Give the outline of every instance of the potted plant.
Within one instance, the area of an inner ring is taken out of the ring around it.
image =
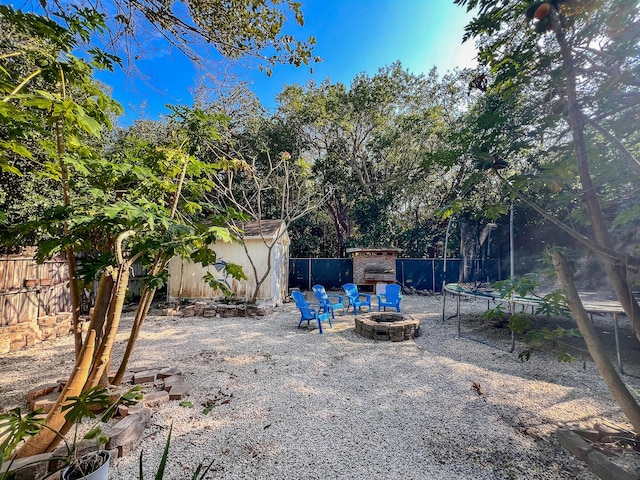
[[[142,398],[141,390],[138,386],[133,388],[110,404],[110,395],[107,388],[94,387],[75,397],[70,397],[71,403],[64,406],[66,420],[75,426],[72,440],[68,441],[60,432],[54,432],[61,437],[66,447],[66,454],[38,459],[21,467],[28,466],[38,462],[60,461],[65,468],[62,474],[63,480],[77,480],[81,479],[98,480],[107,480],[110,456],[109,452],[102,449],[108,440],[102,433],[102,424],[111,418],[120,404],[133,405]],[[0,415],[0,452],[4,452],[0,459],[0,480],[11,479],[14,472],[11,470],[13,453],[20,442],[27,437],[35,435],[43,428],[47,428],[43,420],[38,418],[38,411],[22,416],[19,409],[15,409],[6,414]],[[85,418],[96,419],[95,425],[81,438],[88,440],[96,440],[97,450],[78,458],[77,451],[80,424]],[[2,470],[4,460],[10,460],[8,467]]]
[[[106,450],[99,450],[85,455],[72,463],[63,470],[62,477],[63,480],[79,480],[83,479],[90,480],[108,480],[109,474],[109,470],[110,452]]]

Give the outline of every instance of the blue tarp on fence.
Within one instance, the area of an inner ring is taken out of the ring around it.
[[[324,285],[326,289],[339,288],[346,283],[352,282],[352,259],[307,258],[305,259],[290,259],[289,266],[289,287],[304,290],[311,290],[312,285],[319,284]]]
[[[353,275],[352,260],[346,259],[305,258],[306,259],[290,259],[289,268],[289,287],[310,290],[313,285],[318,284],[324,285],[326,289],[339,288],[344,284],[352,282]],[[440,292],[444,280],[451,284],[459,281],[460,259],[446,259],[446,279],[444,269],[444,259],[419,259],[401,258],[396,260],[396,281],[406,287],[412,287],[418,290],[430,290]],[[466,281],[496,281],[501,279],[499,274],[500,270],[499,260],[473,260],[470,270],[472,276]]]

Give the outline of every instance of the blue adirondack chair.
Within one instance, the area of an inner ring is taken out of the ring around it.
[[[385,288],[385,293],[377,295],[378,301],[378,310],[379,312],[382,306],[386,312],[386,307],[392,307],[396,308],[397,312],[400,312],[400,303],[402,298],[400,285],[396,284],[388,284]]]
[[[309,304],[302,293],[298,291],[293,291],[292,296],[301,314],[301,318],[297,328],[300,328],[301,324],[306,320],[308,327],[311,320],[315,320],[317,322],[319,333],[323,334],[321,321],[327,321],[332,329],[332,324],[328,311],[320,312],[315,308],[311,308],[313,304]]]
[[[329,312],[333,318],[336,318],[334,313],[335,309],[340,308],[343,310],[343,315],[345,312],[345,307],[343,301],[343,296],[334,294],[328,295],[323,285],[314,285],[312,288],[315,295],[321,305],[322,311]]]
[[[356,284],[349,283],[342,286],[345,293],[349,300],[349,304],[353,306],[354,310],[354,315],[357,315],[357,310],[363,306],[367,306],[371,311],[371,302],[369,294],[363,294],[358,292]]]

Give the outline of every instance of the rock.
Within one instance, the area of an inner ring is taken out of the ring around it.
[[[208,303],[203,301],[202,301],[195,302],[195,306],[194,304],[195,310],[195,315],[198,316],[202,316],[203,312],[203,310],[207,307]]]
[[[598,442],[599,440],[599,432],[595,429],[579,428],[577,429],[573,429],[574,432],[579,435],[583,438],[589,441],[594,442]]]
[[[237,316],[237,310],[235,305],[219,305],[216,310],[220,317],[225,318],[229,318]]]
[[[42,409],[46,413],[50,412],[54,406],[60,394],[59,390],[54,390],[47,394],[34,399],[31,409],[36,410]]]
[[[56,314],[57,321],[60,322],[71,322],[73,318],[73,316],[72,312],[63,312]]]
[[[599,432],[599,440],[606,443],[611,443],[620,440],[621,434],[620,430],[611,427],[607,425],[601,424],[597,424],[593,427]]]
[[[50,393],[55,390],[59,390],[59,383],[48,383],[46,384],[40,385],[30,390],[27,395],[27,400],[30,406],[33,401],[37,398],[41,397]]]
[[[208,318],[216,316],[217,310],[215,307],[212,307],[208,306],[210,307],[205,307],[201,312],[200,316]]]
[[[147,408],[142,408],[137,414],[129,415],[124,418],[104,432],[110,438],[106,445],[106,449],[117,449],[119,457],[131,451],[137,447],[141,441],[144,430],[149,425],[151,417],[151,413]]]
[[[183,378],[181,374],[177,374],[179,375],[175,375],[168,377],[167,376],[164,380],[164,388],[163,386],[164,391],[169,392],[174,385],[179,384],[184,382]]]
[[[160,370],[157,375],[158,378],[163,379],[172,376],[176,375],[180,375],[183,373],[178,368],[174,367],[167,367]]]
[[[258,316],[265,316],[270,314],[274,311],[273,310],[271,306],[265,304],[257,305],[256,312]]]
[[[152,370],[154,368],[150,368],[149,366],[146,366],[142,367],[134,367],[129,369],[129,371],[133,372],[134,374],[140,372],[148,370]]]
[[[42,316],[38,317],[37,322],[39,326],[44,327],[55,327],[57,323],[57,319],[56,316],[52,315],[44,315],[46,316]]]
[[[37,478],[43,478],[47,475],[49,464],[49,459],[55,454],[51,453],[43,453],[45,454],[36,455],[23,458],[17,459],[12,462],[6,461],[0,469],[0,477],[4,479],[4,473],[8,471],[9,466],[12,472],[15,472],[11,478],[15,480],[31,480]]]
[[[49,340],[57,338],[58,334],[57,329],[54,325],[54,327],[44,327],[40,326],[42,327],[40,328],[42,340]]]
[[[638,476],[634,475],[613,463],[604,455],[598,451],[591,451],[588,456],[588,464],[590,469],[602,480],[637,480]]]
[[[182,314],[184,317],[188,317],[195,316],[195,305],[190,305],[183,308]]]
[[[128,406],[122,404],[118,405],[118,413],[123,417],[130,415],[134,415],[140,413],[145,409],[144,405],[141,402],[134,405]]]
[[[168,392],[164,391],[157,391],[144,395],[142,400],[142,404],[147,407],[156,407],[168,403],[170,399]]]
[[[63,322],[58,322],[56,326],[56,332],[58,337],[63,337],[68,335],[71,330],[71,324],[70,322],[62,321]]]
[[[13,334],[15,335],[11,337],[10,342],[10,351],[14,351],[19,350],[27,346],[27,342],[26,338],[24,334]]]
[[[150,383],[155,382],[158,371],[156,370],[144,370],[146,371],[136,372],[133,377],[133,381],[134,385],[145,383]]]
[[[189,390],[189,386],[184,383],[177,383],[170,388],[169,395],[170,400],[180,400],[186,396]]]
[[[561,444],[575,456],[584,462],[588,462],[588,456],[593,449],[587,441],[577,434],[569,429],[562,428],[557,431],[558,438]]]
[[[1,334],[0,335],[0,354],[10,353],[10,348],[11,342],[9,338]]]

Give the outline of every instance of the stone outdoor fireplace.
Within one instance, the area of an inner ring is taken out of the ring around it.
[[[386,285],[390,283],[395,283],[396,279],[396,258],[401,249],[391,248],[349,248],[345,251],[351,256],[353,264],[353,283],[364,291],[372,291],[375,293],[383,293]]]
[[[399,342],[412,339],[419,336],[419,321],[414,319],[409,315],[398,313],[379,312],[360,315],[355,317],[355,331],[363,337],[375,340]]]

